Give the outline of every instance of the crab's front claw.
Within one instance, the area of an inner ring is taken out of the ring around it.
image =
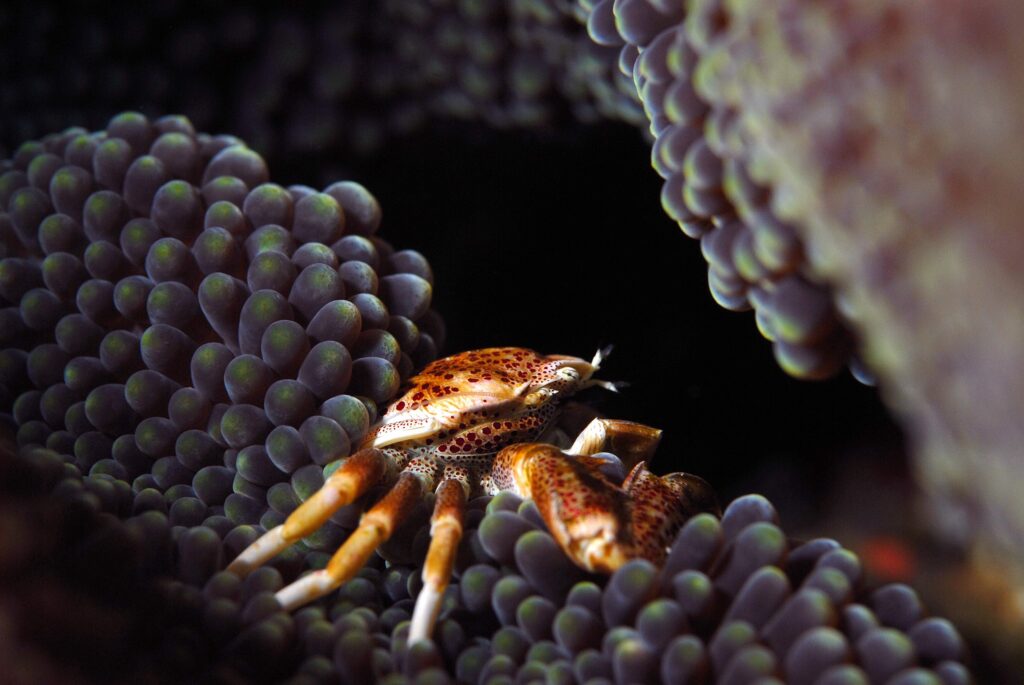
[[[721,513],[714,491],[706,481],[694,475],[680,472],[658,476],[647,470],[645,462],[641,462],[635,466],[622,484],[630,502],[630,528],[635,547],[634,556],[642,557],[658,565],[662,564],[680,528],[691,517],[700,513],[711,513],[717,516]]]
[[[522,497],[533,499],[550,531],[564,551],[580,566],[588,570],[609,573],[620,566],[632,556],[633,544],[629,523],[629,504],[627,494],[607,480],[596,468],[603,461],[589,457],[569,457],[553,445],[540,443],[510,445],[498,454],[495,461],[494,474],[496,481],[506,480],[500,487],[510,487]]]
[[[641,557],[661,565],[678,530],[689,517],[705,511],[716,513],[718,508],[714,493],[705,481],[689,474],[677,473],[659,477],[647,470],[643,462],[636,465],[620,486],[612,482],[599,471],[605,460],[587,456],[570,456],[549,444],[519,444],[504,448],[495,460],[495,478],[514,490],[521,496],[533,499],[552,534],[566,553],[576,564],[589,571],[611,573],[631,558]]]

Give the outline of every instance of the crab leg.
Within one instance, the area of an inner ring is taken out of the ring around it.
[[[416,600],[408,640],[409,644],[429,638],[440,612],[443,594],[449,582],[463,531],[463,522],[468,486],[453,478],[445,478],[437,489],[434,511],[431,520],[431,540],[422,574],[424,584]]]
[[[332,557],[324,569],[311,572],[277,592],[275,596],[285,611],[289,611],[325,595],[353,577],[365,564],[376,548],[390,537],[396,527],[407,516],[424,492],[424,477],[407,470],[401,473],[396,483],[383,498],[363,515],[358,526]]]
[[[301,505],[280,525],[273,528],[255,541],[227,566],[227,570],[244,577],[274,557],[293,543],[317,530],[337,510],[352,502],[385,477],[388,464],[384,453],[377,449],[368,448],[358,451],[347,459],[327,480],[321,489]]]

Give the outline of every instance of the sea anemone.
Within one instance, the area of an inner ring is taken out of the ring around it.
[[[210,9],[216,21],[187,16],[187,29],[167,43],[139,39],[190,12],[177,6],[130,20],[134,30],[112,31],[113,15],[79,24],[70,12],[0,13],[0,26],[18,25],[7,62],[68,46],[84,59],[52,59],[61,78],[39,79],[33,69],[12,69],[2,94],[5,115],[32,136],[77,120],[93,125],[109,117],[111,103],[168,112],[174,102],[196,108],[196,121],[226,121],[274,160],[302,151],[336,160],[338,150],[367,151],[428,121],[478,121],[492,127],[546,127],[568,119],[617,118],[642,126],[653,142],[652,165],[664,181],[661,204],[686,235],[700,239],[713,298],[728,309],[752,309],[782,368],[799,378],[824,378],[844,367],[868,383],[847,320],[869,344],[865,353],[928,451],[921,472],[957,531],[977,530],[1012,554],[1021,529],[1015,501],[1020,392],[1004,349],[1020,349],[1019,302],[998,317],[976,303],[1016,291],[1013,231],[1015,167],[1003,158],[1021,117],[1007,116],[1016,77],[1000,56],[1017,54],[1003,33],[1020,22],[999,21],[1000,2],[953,29],[920,2],[890,11],[890,3],[842,3],[823,11],[794,0],[774,4],[645,0],[509,3],[389,2],[377,13],[361,2],[279,22],[256,11]],[[433,651],[407,652],[396,629],[416,584],[415,562],[424,532],[407,531],[412,549],[387,551],[332,603],[300,613],[318,635],[359,633],[342,649],[326,638],[305,663],[296,656],[296,618],[275,612],[263,592],[322,562],[361,513],[352,506],[240,590],[218,572],[224,561],[320,487],[333,459],[356,443],[403,379],[438,353],[445,329],[430,305],[432,273],[422,254],[394,250],[376,235],[380,208],[366,189],[351,181],[316,189],[272,184],[263,158],[234,137],[199,134],[185,116],[153,119],[129,111],[95,134],[75,127],[20,146],[0,167],[0,406],[14,421],[21,458],[40,463],[53,500],[151,524],[178,549],[139,577],[175,573],[185,629],[174,633],[178,653],[201,654],[181,673],[291,674],[301,663],[305,679],[399,672],[428,682],[441,667],[465,680],[621,678],[635,668],[656,678],[678,675],[688,662],[664,662],[669,649],[635,621],[605,616],[604,600],[566,615],[572,590],[552,592],[524,558],[492,556],[482,543],[458,578],[488,592],[453,596]],[[737,647],[780,679],[798,680],[818,649],[845,657],[834,682],[896,677],[898,682],[962,682],[960,639],[942,619],[925,619],[906,587],[869,593],[848,573],[848,596],[807,584],[817,571],[793,570],[802,547],[788,541],[760,577],[784,577],[794,598],[817,588],[832,604],[805,657],[788,657],[798,644],[769,640],[766,623],[735,629],[754,639]],[[703,678],[724,679],[730,662],[714,656],[716,639],[743,594],[723,595],[718,583],[743,535],[723,524],[716,561],[677,573],[704,574],[721,614],[672,626]],[[580,649],[594,670],[582,670],[558,625],[605,630],[621,638]],[[950,117],[949,92],[963,93],[993,118]],[[517,525],[543,550],[543,530],[525,504]],[[480,529],[506,505],[481,502],[474,509]],[[686,606],[673,587],[660,586],[656,600]],[[589,578],[601,598],[623,582]],[[893,95],[909,83],[918,96],[913,107]],[[862,649],[861,617],[880,633]],[[954,287],[934,288],[954,260]],[[203,629],[216,636],[208,649],[192,644]],[[629,578],[664,574],[634,563]],[[130,524],[92,515],[111,531]],[[479,609],[479,621],[460,610],[459,600]],[[207,615],[202,593],[222,601]],[[917,607],[900,618],[892,607]]]
[[[60,43],[59,37],[69,33],[105,78],[89,101],[106,100],[108,108],[134,103],[145,111],[193,110],[201,119],[225,122],[274,162],[293,164],[296,157],[320,159],[319,167],[334,168],[344,155],[373,153],[383,142],[438,122],[482,123],[489,129],[557,130],[569,123],[615,120],[636,125],[652,142],[652,165],[664,181],[661,204],[686,235],[699,240],[709,266],[707,283],[715,300],[728,310],[754,310],[759,331],[772,342],[776,357],[785,372],[803,379],[826,379],[848,365],[860,381],[872,380],[855,355],[854,339],[835,307],[831,293],[808,262],[802,238],[771,206],[771,189],[752,180],[744,160],[733,152],[739,141],[735,109],[719,104],[695,69],[723,28],[714,4],[687,14],[682,2],[564,2],[542,1],[509,3],[447,2],[390,2],[379,8],[353,2],[341,7],[316,6],[303,14],[267,14],[251,8],[212,8],[203,21],[173,8],[132,16],[132,31],[111,30],[124,18],[90,16],[83,27],[71,26],[73,15],[57,12],[46,19],[22,17],[15,33],[33,45]],[[89,81],[69,58],[58,79],[69,86],[39,93],[40,120],[66,120]],[[188,27],[169,40],[160,29],[169,20]],[[11,113],[32,88],[11,87]],[[10,125],[37,127],[37,122],[18,117]],[[183,90],[165,86],[175,80],[188,82]],[[158,45],[169,58],[153,60]],[[135,44],[145,35],[147,50]]]
[[[52,450],[31,447],[0,459],[5,486],[2,515],[16,534],[0,566],[5,582],[2,605],[13,619],[19,647],[9,655],[16,682],[69,671],[97,679],[143,678],[155,662],[166,677],[299,682],[442,682],[479,683],[550,681],[569,683],[686,682],[969,684],[963,640],[947,620],[929,616],[914,591],[901,583],[868,589],[858,557],[832,539],[792,541],[782,532],[773,505],[757,494],[736,499],[720,519],[704,513],[691,519],[679,533],[663,569],[635,559],[607,578],[584,573],[563,556],[532,503],[507,493],[472,501],[467,516],[468,531],[433,641],[407,645],[410,611],[421,584],[417,566],[424,553],[428,530],[420,517],[398,531],[403,544],[391,545],[334,595],[290,615],[282,612],[273,595],[300,566],[260,569],[244,580],[220,570],[247,537],[245,525],[224,534],[211,525],[175,525],[173,512],[133,512],[130,486],[109,476],[86,478]],[[60,610],[45,599],[61,596]]]
[[[52,448],[89,479],[107,476],[131,483],[135,510],[168,510],[173,525],[209,524],[223,533],[240,524],[271,525],[322,485],[326,464],[347,454],[413,370],[434,358],[445,331],[439,317],[430,308],[432,274],[428,262],[417,251],[396,251],[376,234],[381,218],[379,204],[360,184],[343,180],[324,189],[272,184],[263,158],[233,137],[197,134],[185,117],[165,117],[153,122],[131,111],[114,117],[105,131],[88,134],[75,129],[20,146],[1,177],[5,257],[0,264],[0,293],[6,306],[2,357],[4,402],[16,422],[18,445]],[[330,549],[342,533],[332,523],[309,545]]]

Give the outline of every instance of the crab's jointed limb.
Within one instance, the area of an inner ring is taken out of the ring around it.
[[[644,461],[637,461],[621,485],[613,483],[602,470],[606,461],[584,454],[575,457],[551,444],[533,443],[513,445],[502,450],[495,459],[494,476],[503,487],[535,502],[550,531],[564,551],[581,567],[594,572],[611,573],[630,558],[641,557],[660,565],[679,528],[687,518],[701,512],[719,513],[713,489],[701,478],[680,472],[659,477],[648,470]],[[605,425],[618,423],[635,437],[645,431],[656,444],[660,431],[636,424],[605,421]],[[647,452],[645,448],[635,445],[633,454]]]
[[[294,543],[316,531],[340,508],[353,502],[370,488],[384,480],[389,469],[389,463],[384,453],[379,449],[367,448],[354,453],[327,479],[322,488],[301,505],[280,525],[272,529],[253,543],[228,565],[227,570],[244,577]]]
[[[602,452],[610,452],[620,459],[628,470],[641,461],[646,461],[652,457],[660,441],[662,431],[645,425],[629,421],[596,417],[590,421],[578,435],[573,443],[565,452],[570,455],[590,456]]]
[[[403,471],[394,485],[383,497],[361,517],[359,524],[332,557],[325,568],[308,574],[277,592],[276,597],[285,610],[297,608],[327,594],[355,576],[378,547],[389,539],[395,528],[407,517],[424,493],[423,479],[408,471]]]
[[[660,431],[633,422],[593,419],[566,453],[551,444],[535,442],[557,433],[554,426],[564,400],[585,387],[598,386],[613,389],[615,385],[592,378],[606,352],[599,352],[592,361],[561,355],[544,356],[523,348],[487,348],[439,359],[410,380],[410,387],[387,411],[356,451],[326,481],[322,489],[297,508],[284,522],[258,539],[227,567],[243,577],[322,525],[335,512],[379,484],[392,484],[387,493],[362,516],[360,523],[323,569],[311,572],[278,592],[277,599],[288,610],[323,596],[354,576],[428,491],[436,494],[431,526],[431,540],[423,573],[424,586],[417,599],[410,628],[409,643],[428,638],[436,621],[462,535],[465,506],[469,497],[508,488],[535,500],[556,539],[574,562],[590,570],[610,571],[636,555],[660,562],[673,535],[688,515],[716,508],[709,486],[700,479],[680,473],[658,478],[644,468],[660,437]],[[620,485],[603,471],[617,460],[632,471]],[[618,456],[601,455],[607,449]]]
[[[431,540],[422,574],[424,582],[416,601],[409,633],[409,644],[429,638],[440,611],[444,592],[449,582],[462,536],[466,501],[466,488],[456,479],[445,479],[437,489],[434,511],[431,520]]]

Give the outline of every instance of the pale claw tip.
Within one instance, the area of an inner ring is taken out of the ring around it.
[[[425,584],[421,589],[416,601],[411,621],[407,644],[411,645],[422,640],[429,640],[435,622],[441,608],[442,593],[429,584]]]
[[[225,570],[241,578],[247,577],[254,568],[247,563],[246,563],[239,557],[228,564]]]
[[[325,570],[318,570],[310,573],[283,588],[276,593],[275,597],[284,611],[288,612],[304,605],[330,592],[335,586],[333,580]]]
[[[274,557],[289,545],[283,534],[283,526],[277,526],[266,533],[251,544],[228,565],[226,570],[244,578],[257,568]]]

